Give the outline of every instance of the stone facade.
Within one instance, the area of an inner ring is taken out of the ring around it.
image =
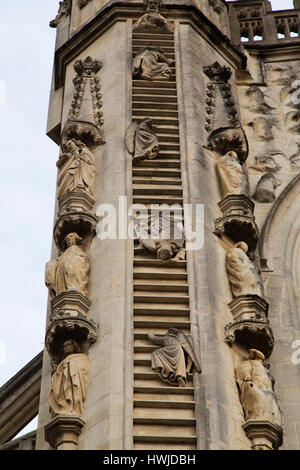
[[[300,346],[299,293],[300,278],[299,263],[300,223],[298,218],[300,151],[299,76],[300,12],[297,1],[294,10],[273,12],[269,1],[180,0],[142,1],[89,0],[68,2],[64,0],[52,25],[57,33],[47,132],[60,148],[58,162],[57,203],[52,258],[46,269],[46,283],[50,292],[40,398],[36,449],[182,449],[248,450],[253,449],[300,449],[300,377],[297,350]],[[146,217],[137,211],[128,217],[137,235],[135,243],[123,233],[115,239],[103,238],[101,204],[111,204],[119,211],[125,196],[129,205],[176,204],[173,221],[188,222],[182,213],[183,204],[204,205],[204,246],[190,251],[187,238],[162,235],[162,239],[147,240],[151,225]],[[72,409],[65,404],[70,390],[78,399]],[[63,383],[64,397],[56,393],[57,383]],[[73,371],[73,382],[66,373],[66,363]]]

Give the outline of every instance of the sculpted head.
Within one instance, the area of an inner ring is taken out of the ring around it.
[[[64,341],[63,346],[63,356],[66,357],[71,354],[79,353],[80,351],[79,345],[78,344],[76,340],[71,339],[69,340]]]
[[[167,332],[168,335],[174,337],[178,336],[177,335],[177,331],[178,332],[176,328],[169,328]]]
[[[233,159],[239,160],[238,154],[234,151],[230,151],[228,152],[227,152],[225,156],[228,157],[235,158]]]
[[[67,248],[73,245],[80,245],[82,238],[75,232],[71,232],[65,237],[64,241]]]
[[[245,252],[246,254],[248,251],[248,245],[244,242],[240,241],[242,242],[239,242],[235,243],[234,247],[237,248],[238,248]]]
[[[157,251],[157,256],[159,259],[166,260],[171,258],[173,254],[173,249],[172,251],[171,243],[166,241],[163,241],[160,245],[159,249]]]
[[[265,360],[265,356],[261,351],[254,349],[250,349],[249,352],[249,359],[254,360],[260,360],[264,361]]]

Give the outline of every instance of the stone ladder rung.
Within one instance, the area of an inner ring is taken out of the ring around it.
[[[173,170],[178,169],[180,169],[181,165],[181,164],[180,160],[176,159],[162,159],[156,158],[152,160],[142,160],[138,162],[134,162],[133,172],[135,169],[148,168],[158,168],[162,169],[169,168]]]
[[[144,291],[157,291],[166,292],[164,291],[173,292],[182,292],[187,293],[188,291],[188,284],[174,284],[152,283],[140,283],[134,282],[134,290],[137,291],[143,290]]]
[[[194,409],[195,405],[195,401],[179,401],[157,400],[150,400],[134,399],[133,403],[134,407],[139,408],[169,408],[190,409]]]
[[[160,321],[159,319],[155,321],[156,320],[150,319],[152,320],[135,320],[134,318],[133,322],[135,327],[138,328],[162,328],[167,329],[172,328],[185,329],[189,329],[191,325],[191,321],[179,321],[181,322],[173,321]]]
[[[141,120],[146,118],[157,117],[172,117],[178,119],[178,110],[176,109],[172,110],[171,108],[170,110],[161,108],[159,109],[152,108],[149,106],[150,107],[145,107],[141,109],[133,109],[132,116],[133,120],[139,119]]]
[[[142,93],[139,90],[138,93],[134,94],[133,97],[133,105],[140,102],[150,102],[157,103],[155,102],[162,103],[173,104],[173,103],[177,105],[177,96],[175,95],[149,94],[149,91]]]
[[[137,32],[133,31],[133,39],[142,40],[146,40],[148,39],[152,41],[155,40],[159,41],[160,44],[164,41],[174,41],[174,34],[172,33],[160,33],[162,34],[155,32],[156,33],[144,32]]]
[[[137,340],[143,340],[148,341],[148,332],[138,331],[137,330],[134,334],[134,339]],[[159,330],[155,333],[160,334],[165,334],[169,328],[169,326],[166,326],[161,328],[157,327],[156,330]],[[188,335],[189,329],[187,328],[182,328],[183,332],[186,332]],[[178,327],[177,327],[178,329],[180,328]],[[150,377],[153,378],[153,376]]]
[[[137,100],[134,96],[132,108],[135,109],[143,108],[147,109],[149,108],[154,110],[157,109],[161,109],[163,106],[163,109],[168,109],[172,110],[173,109],[178,111],[178,106],[177,101],[175,102],[166,101],[160,102],[160,103],[155,100]]]
[[[136,204],[180,204],[184,203],[182,197],[176,196],[149,196],[145,195],[145,196],[134,195],[133,198],[133,203]]]
[[[178,268],[176,269],[186,268],[186,260],[181,260],[177,261],[173,260],[163,260],[155,258],[137,257],[134,260],[134,266],[142,266],[159,267]]]
[[[157,444],[164,443],[168,443],[172,444],[173,443],[177,443],[181,444],[183,443],[196,444],[197,442],[197,437],[195,436],[182,436],[178,435],[174,436],[146,435],[136,435],[134,434],[133,438],[135,442],[142,442],[159,443]]]
[[[168,188],[165,184],[163,188],[162,185],[154,185],[152,184],[148,189],[147,185],[138,184],[134,184],[133,187],[133,195],[153,195],[157,196],[161,195],[178,196],[182,196],[183,192],[182,188],[179,186],[174,186],[170,185]]]
[[[189,308],[185,307],[169,307],[168,309],[167,303],[166,305],[157,307],[156,308],[152,307],[140,307],[136,305],[135,305],[133,310],[135,315],[139,315],[168,316],[166,315],[175,316],[187,316],[185,317],[189,318],[190,311]]]
[[[180,186],[182,185],[182,181],[180,177],[173,178],[167,177],[159,177],[153,176],[147,175],[149,176],[133,176],[133,184],[136,185],[155,185],[153,186],[160,185]]]
[[[169,279],[174,280],[187,280],[189,275],[185,272],[166,272],[162,271],[158,272],[150,272],[134,271],[133,276],[134,279],[146,279],[167,280]]]
[[[166,169],[168,170],[163,169],[151,168],[152,169],[146,168],[133,167],[133,176],[137,176],[164,177],[177,177],[181,178],[181,171],[178,169]]]
[[[168,96],[176,98],[176,102],[177,100],[177,89],[175,88],[157,88],[159,87],[154,88],[138,86],[139,87],[133,87],[132,92],[133,96],[133,100],[134,99],[136,95],[151,96],[151,97],[163,95],[161,96]]]
[[[173,49],[170,47],[166,47],[161,49],[166,58],[175,62],[175,58],[176,60],[174,49]],[[141,51],[141,47],[135,45],[133,48],[133,57],[134,57]]]
[[[175,78],[174,80],[155,80],[157,81],[152,80],[150,81],[146,80],[134,79],[132,84],[133,88],[142,88],[153,89],[158,88],[164,91],[166,90],[164,89],[172,89],[177,90],[176,82]]]
[[[138,417],[134,417],[133,420],[134,420],[134,424],[153,424],[157,425],[178,426],[194,426],[196,422],[195,418],[175,418],[177,417],[171,418],[158,418]]]

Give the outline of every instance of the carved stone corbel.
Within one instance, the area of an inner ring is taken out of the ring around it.
[[[250,254],[254,252],[258,242],[259,238],[259,231],[257,225],[256,225],[254,216],[252,215],[229,214],[222,217],[216,219],[215,223],[214,234],[221,238],[224,235],[230,238],[234,242],[243,241],[248,245]]]
[[[282,427],[276,424],[269,421],[249,420],[242,426],[248,438],[251,442],[251,450],[277,450],[282,445],[282,441],[283,431]]]
[[[231,301],[228,305],[233,316],[233,322],[228,323],[225,327],[225,342],[231,345],[236,343],[246,349],[254,348],[263,352],[263,353],[267,359],[271,355],[274,345],[274,339],[268,318],[268,303],[261,297],[257,295],[243,295],[237,297]]]
[[[94,321],[87,318],[86,315],[74,310],[74,311],[57,310],[51,315],[51,323],[47,330],[45,341],[46,347],[51,359],[52,365],[54,366],[60,363],[61,360],[62,348],[64,341],[71,339],[76,340],[84,352],[88,352],[89,346],[98,340],[98,331],[97,326]]]
[[[64,239],[68,233],[75,232],[84,240],[87,238],[90,238],[96,234],[96,229],[99,219],[96,215],[77,209],[76,210],[72,208],[64,207],[64,210],[59,211],[57,220],[54,229],[54,240],[57,246],[62,251],[64,247]]]
[[[69,290],[59,294],[51,300],[51,309],[50,322],[55,318],[67,315],[83,318],[87,316],[91,303],[89,299],[84,295],[80,292],[76,290]]]
[[[45,440],[56,450],[77,450],[78,438],[85,423],[80,417],[74,416],[68,416],[58,415],[49,423],[45,427]]]

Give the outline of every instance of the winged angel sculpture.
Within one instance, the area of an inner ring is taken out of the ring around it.
[[[145,117],[140,123],[134,122],[128,127],[126,134],[126,143],[128,152],[133,155],[133,161],[137,161],[143,159],[154,159],[158,155],[159,151],[158,139],[154,131],[151,119]]]
[[[152,334],[148,334],[148,338],[152,342],[163,346],[152,353],[152,370],[158,373],[162,380],[176,386],[185,387],[188,373],[193,369],[197,372],[201,372],[200,366],[198,362],[193,349],[192,338],[188,335],[186,335],[176,328],[170,328],[165,335]]]

